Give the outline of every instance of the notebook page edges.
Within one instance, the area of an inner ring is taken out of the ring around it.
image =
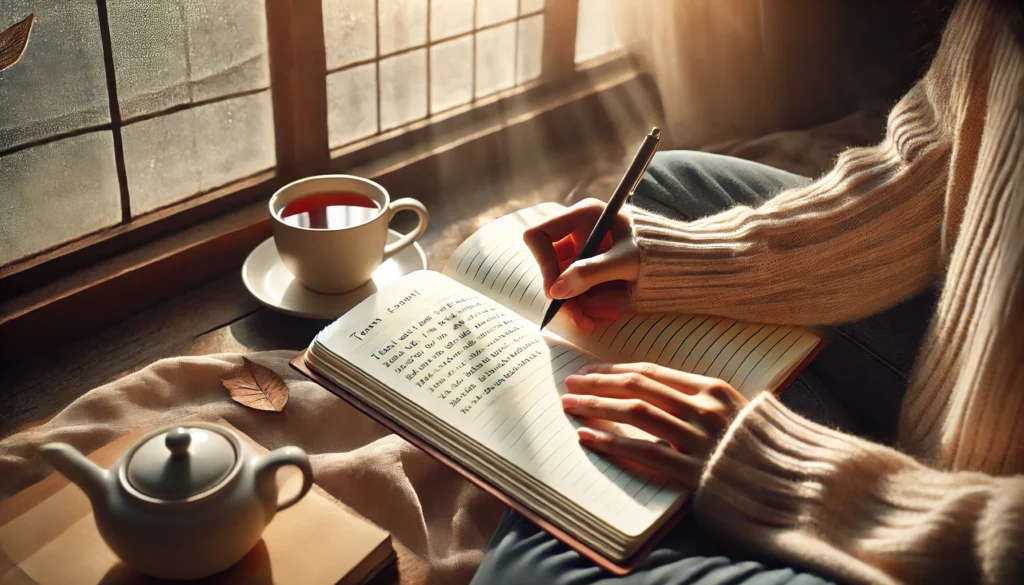
[[[565,392],[564,379],[597,358],[537,330],[535,325],[509,309],[441,275],[424,271],[410,275],[369,299],[320,333],[315,343],[452,428],[501,457],[523,473],[532,476],[624,536],[644,535],[682,497],[680,492],[617,467],[579,446],[575,430],[579,424],[561,410],[559,396]]]

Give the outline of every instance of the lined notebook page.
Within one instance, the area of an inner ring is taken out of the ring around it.
[[[569,327],[561,327],[556,331],[567,340],[594,353],[609,362],[652,362],[675,369],[718,378],[726,381],[746,397],[751,398],[765,390],[775,390],[817,345],[821,339],[811,331],[796,327],[744,323],[726,318],[675,314],[649,314],[645,315],[625,315],[613,323],[600,325],[589,335]]]
[[[567,340],[609,362],[649,362],[725,380],[749,398],[764,390],[774,390],[821,340],[816,334],[803,328],[743,323],[724,318],[673,314],[625,315],[614,323],[601,325],[590,335],[583,334],[559,315],[548,328]],[[481,228],[458,248],[445,268],[445,274],[503,304],[536,323],[541,319],[547,300],[543,292],[540,271],[521,235],[526,228],[565,211],[565,207],[556,203],[545,203],[504,216]]]
[[[506,308],[438,274],[424,271],[406,277],[364,302],[318,335],[317,344],[401,395],[411,403],[484,446],[624,534],[634,536],[643,533],[679,499],[680,492],[618,468],[579,445],[575,429],[579,424],[561,410],[559,396],[565,392],[564,379],[596,359],[551,336],[541,335],[534,324]]]
[[[526,228],[563,212],[566,208],[562,204],[548,202],[517,211],[502,217],[486,225],[463,242],[456,250],[443,270],[445,275],[495,300],[535,323],[539,323],[547,301],[543,291],[541,275],[536,263],[522,236]]]

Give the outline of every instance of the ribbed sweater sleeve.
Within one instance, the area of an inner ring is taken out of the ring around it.
[[[1024,583],[1024,476],[996,477],[974,472],[940,472],[890,448],[849,436],[795,416],[767,392],[750,403],[734,422],[707,465],[695,501],[696,517],[718,534],[776,559],[802,565],[845,581],[860,583],[965,583],[1010,584]]]
[[[877,146],[851,149],[842,154],[833,170],[809,186],[784,191],[758,208],[737,207],[707,218],[689,222],[672,220],[635,208],[632,215],[633,233],[641,255],[641,272],[631,291],[632,304],[638,311],[712,314],[750,321],[792,324],[829,324],[870,315],[922,290],[938,275],[945,185],[948,177],[950,144],[947,131],[937,120],[929,96],[931,80],[926,77],[897,104],[889,117],[887,138]]]

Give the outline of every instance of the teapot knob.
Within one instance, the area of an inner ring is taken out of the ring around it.
[[[187,454],[192,438],[188,430],[182,427],[178,427],[166,433],[165,444],[174,457],[180,457]]]

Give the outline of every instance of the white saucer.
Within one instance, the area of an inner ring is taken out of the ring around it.
[[[414,243],[381,264],[374,272],[371,280],[358,289],[338,295],[321,294],[308,289],[297,282],[292,274],[283,264],[278,254],[273,238],[269,238],[258,246],[250,253],[242,267],[243,283],[259,302],[271,309],[293,316],[317,319],[332,319],[340,316],[377,291],[406,274],[426,268],[426,260],[424,252],[418,243]],[[389,229],[388,244],[396,241],[401,237],[400,233]]]

